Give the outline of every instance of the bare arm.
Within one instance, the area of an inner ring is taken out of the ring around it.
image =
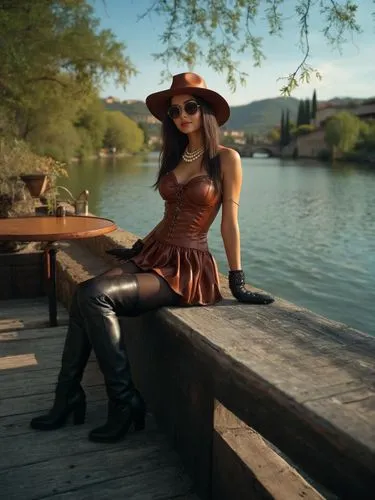
[[[241,264],[240,233],[238,218],[238,213],[242,180],[242,175],[241,160],[239,154],[231,149],[227,148],[222,150],[220,154],[222,174],[223,199],[222,208],[221,233],[227,258],[228,264],[230,270],[237,270],[242,269]]]
[[[241,261],[240,238],[240,233],[238,221],[238,212],[241,188],[242,184],[242,175],[241,160],[239,154],[235,151],[228,148],[222,150],[221,155],[222,180],[223,184],[223,195],[221,231],[230,271],[228,272],[229,286],[233,296],[241,302],[256,304],[269,304],[274,301],[273,297],[265,294],[249,291],[245,285],[245,275],[242,269]]]

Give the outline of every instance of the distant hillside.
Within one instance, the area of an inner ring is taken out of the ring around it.
[[[225,126],[226,129],[237,130],[243,130],[255,133],[262,133],[275,126],[279,125],[282,111],[285,111],[289,109],[291,121],[296,121],[299,102],[298,99],[291,97],[277,97],[252,102],[248,104],[239,106],[235,106],[231,108],[231,115],[229,120]],[[160,128],[160,123],[149,113],[144,101],[130,100],[120,102],[118,101],[108,102],[108,99],[101,99],[106,109],[114,111],[121,111],[135,121],[147,124],[150,134],[159,134]],[[337,106],[344,105],[355,105],[360,103],[364,99],[350,98],[336,98],[326,101],[318,103],[320,104],[332,104]]]
[[[335,97],[327,101],[320,101],[319,104],[322,105],[328,105],[340,107],[343,107],[348,106],[346,107],[356,106],[360,105],[364,100],[363,98],[343,97]]]
[[[106,109],[113,111],[120,111],[122,112],[131,118],[135,117],[144,119],[146,121],[147,117],[151,116],[144,102],[143,101],[131,100],[120,102],[122,101],[116,101],[110,102],[109,99],[101,99]]]
[[[237,129],[253,132],[263,132],[279,124],[280,122],[282,110],[286,111],[288,108],[290,113],[290,118],[293,122],[296,120],[299,102],[298,99],[291,97],[279,97],[277,98],[266,99],[252,102],[246,105],[236,106],[231,108],[231,115],[229,120],[225,126],[229,129]]]

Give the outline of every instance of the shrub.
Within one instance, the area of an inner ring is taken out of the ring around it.
[[[294,130],[294,134],[296,137],[304,135],[307,135],[315,131],[316,129],[317,128],[313,125],[309,124],[305,124],[301,125]]]

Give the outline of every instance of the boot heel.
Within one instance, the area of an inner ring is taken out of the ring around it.
[[[86,403],[87,402],[83,401],[78,404],[74,410],[73,415],[73,421],[74,425],[80,425],[84,424],[86,413]]]

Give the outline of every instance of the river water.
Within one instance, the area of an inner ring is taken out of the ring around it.
[[[375,335],[375,169],[354,165],[341,164],[334,166],[314,161],[297,161],[255,157],[243,159],[243,185],[240,207],[240,224],[243,267],[249,282],[274,294],[330,318]],[[141,236],[147,234],[159,221],[163,212],[163,203],[158,193],[151,188],[156,176],[158,156],[154,153],[149,156],[89,161],[71,165],[69,179],[64,179],[64,183],[75,195],[84,189],[90,189],[89,210],[97,215],[114,219],[120,227]],[[209,233],[209,245],[222,273],[227,274],[226,260],[220,233],[220,212]]]

